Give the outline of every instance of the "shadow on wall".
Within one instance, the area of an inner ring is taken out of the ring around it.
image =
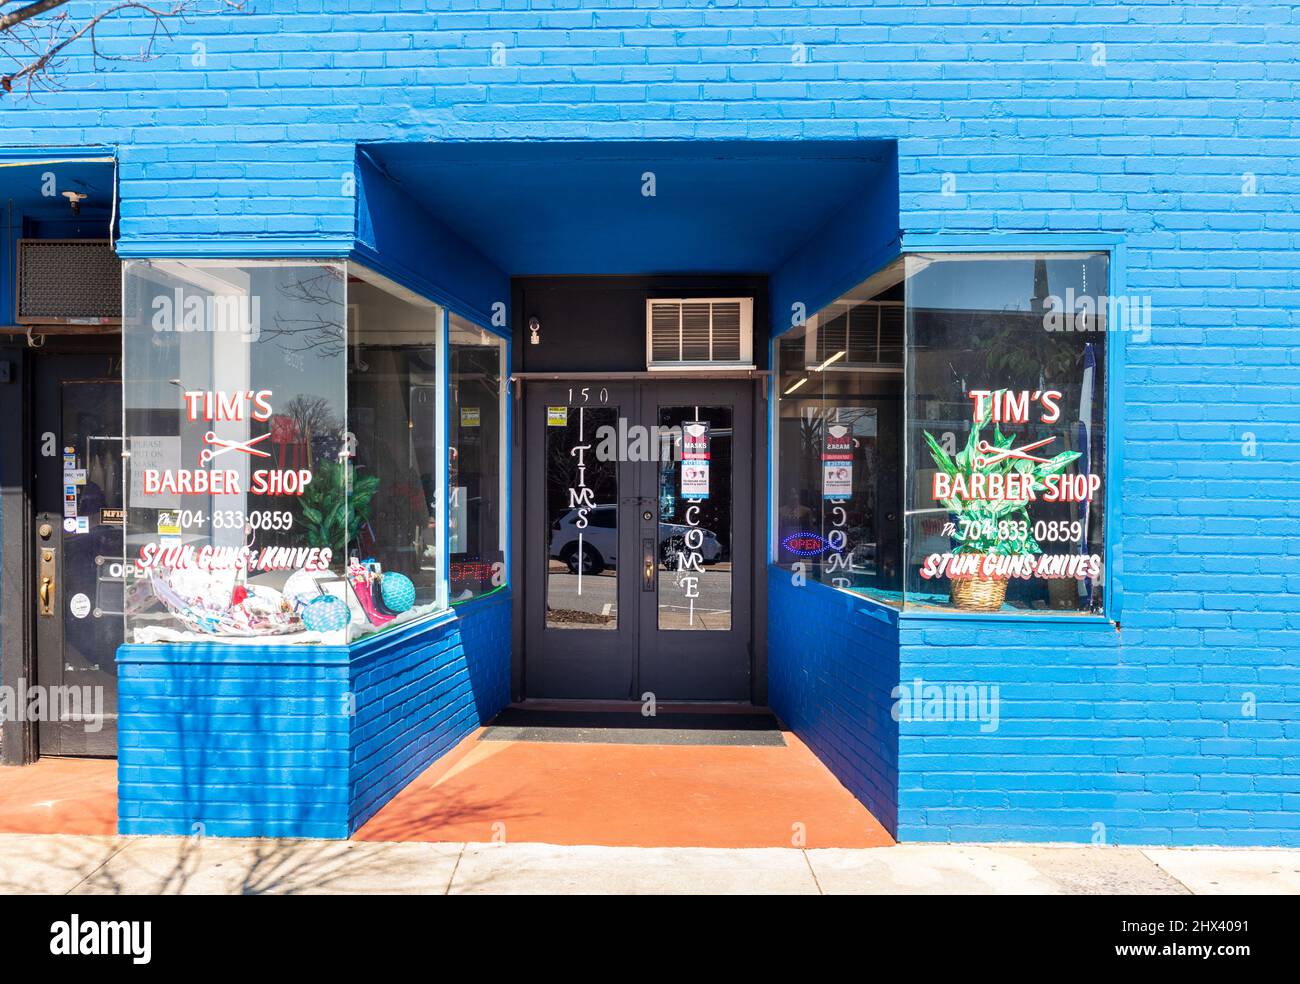
[[[509,694],[509,595],[503,594],[458,608],[456,617],[376,636],[354,647],[296,646],[123,646],[119,651],[119,829],[120,833],[220,837],[346,837],[426,767],[506,705]]]
[[[209,646],[124,646],[119,652],[119,832],[203,836],[346,836],[349,719],[346,713],[348,676],[347,649],[340,647],[245,647]]]
[[[769,567],[769,703],[785,724],[804,742],[892,835],[897,838],[899,790],[899,726],[892,713],[893,691],[899,682],[900,664],[899,634],[896,615],[853,596],[812,581],[796,587],[788,570]]]
[[[356,710],[351,730],[349,833],[356,831],[403,787],[482,724],[488,721],[509,702],[510,642],[510,595],[504,592],[458,607],[456,618],[427,632],[386,643],[380,636],[371,647],[361,646],[351,665],[351,688]]]

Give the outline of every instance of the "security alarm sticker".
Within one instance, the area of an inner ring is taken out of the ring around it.
[[[709,447],[709,423],[701,421],[683,422],[682,429],[682,442],[681,493],[684,498],[697,499],[706,499],[709,495],[710,452]]]
[[[71,597],[69,604],[69,608],[72,615],[78,619],[84,619],[91,611],[91,603],[89,597],[83,593],[77,593]]]
[[[828,499],[843,499],[852,497],[853,447],[853,438],[848,425],[836,423],[828,423],[825,427],[822,458],[823,468],[823,498]]]
[[[547,426],[552,427],[563,427],[567,425],[568,406],[547,406]]]
[[[481,414],[479,407],[471,407],[467,406],[460,409],[460,426],[463,428],[475,428],[480,426]]]

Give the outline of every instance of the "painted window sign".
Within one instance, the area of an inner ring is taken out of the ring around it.
[[[1107,259],[1103,253],[1047,254],[968,254],[909,257],[907,281],[909,372],[906,406],[909,452],[907,606],[979,612],[1053,611],[1085,614],[1101,610],[1104,567],[1106,299]],[[1062,316],[1063,298],[1090,302]]]
[[[1107,351],[1110,331],[1145,329],[1144,323],[1110,325],[1113,311],[1131,320],[1142,309],[1107,298],[1108,256],[1103,253],[907,254],[777,341],[778,401],[776,425],[778,506],[774,559],[808,577],[894,606],[923,611],[1096,613],[1104,606]]]
[[[545,505],[548,543],[546,577],[546,629],[551,630],[616,630],[618,626],[619,522],[619,474],[618,461],[596,451],[597,434],[617,429],[621,409],[605,403],[607,393],[596,394],[598,406],[547,407]]]
[[[290,261],[129,261],[124,272],[124,412],[128,468],[126,633],[130,642],[261,639],[288,643],[343,642],[408,621],[447,604],[439,569],[441,530],[438,490],[445,448],[439,411],[442,311],[436,305],[401,296],[360,268],[346,276],[343,264]]]
[[[296,642],[344,638],[313,631],[303,617],[305,607],[341,583],[349,512],[341,483],[333,486],[337,518],[322,514],[319,497],[345,446],[345,281],[340,264],[130,261],[124,271],[124,412],[128,470],[126,511],[127,641],[218,640],[264,637]]]

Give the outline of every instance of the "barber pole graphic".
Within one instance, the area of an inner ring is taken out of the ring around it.
[[[827,423],[825,430],[822,458],[823,468],[823,495],[825,499],[845,499],[852,497],[853,445],[853,438],[848,425],[836,423]]]
[[[709,495],[710,454],[709,447],[709,423],[700,421],[693,421],[682,424],[683,444],[681,475],[681,493],[684,499],[707,499]]]

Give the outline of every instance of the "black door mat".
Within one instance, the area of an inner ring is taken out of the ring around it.
[[[756,746],[785,746],[784,737],[774,716],[761,713],[702,713],[676,712],[647,717],[635,712],[592,712],[536,710],[512,707],[504,710],[487,726],[479,740],[499,741],[677,745]]]

